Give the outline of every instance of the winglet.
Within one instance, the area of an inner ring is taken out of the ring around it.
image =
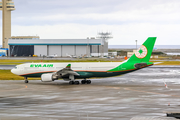
[[[69,64],[65,67],[67,68],[71,68],[71,64]]]

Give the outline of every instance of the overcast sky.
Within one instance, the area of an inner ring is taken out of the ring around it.
[[[12,12],[12,36],[17,36],[38,35],[42,39],[61,39],[78,38],[85,39],[88,37],[96,37],[98,32],[104,32],[108,31],[112,33],[113,39],[108,40],[110,45],[134,45],[136,40],[138,40],[138,44],[142,44],[148,37],[157,37],[156,45],[180,45],[180,0],[14,0],[16,10]],[[2,23],[2,12],[0,12],[1,22]],[[0,29],[0,34],[2,37],[2,29]],[[1,36],[0,40],[2,40]],[[0,26],[2,27],[1,23]]]

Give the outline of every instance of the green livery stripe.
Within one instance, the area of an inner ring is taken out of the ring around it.
[[[99,72],[91,72],[87,71],[89,72],[85,71],[77,71],[77,73],[81,76],[75,76],[75,78],[84,78],[99,77],[108,77],[121,75],[132,71],[136,70],[135,68],[134,70],[124,71],[120,71],[116,72],[118,71],[114,72],[101,72],[103,71]],[[19,76],[30,77],[41,77],[42,74],[49,73],[53,73],[51,72],[37,72],[39,73],[24,74]],[[66,77],[68,77],[67,75]]]

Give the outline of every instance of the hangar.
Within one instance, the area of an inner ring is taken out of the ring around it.
[[[11,37],[8,42],[9,48],[9,55],[12,56],[31,56],[35,55],[40,56],[47,56],[56,54],[56,55],[60,57],[75,56],[79,57],[79,56],[83,57],[84,56],[99,56],[103,55],[104,56],[108,54],[108,44],[105,40],[101,39],[40,39],[36,37],[36,38],[31,37],[27,38]]]

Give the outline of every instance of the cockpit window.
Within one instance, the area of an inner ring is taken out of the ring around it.
[[[17,69],[17,67],[16,65],[14,69]]]

